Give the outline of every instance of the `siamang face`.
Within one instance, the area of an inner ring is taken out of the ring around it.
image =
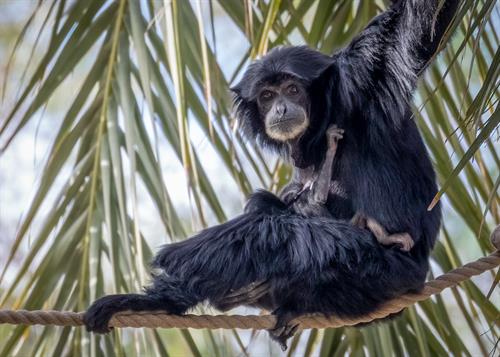
[[[240,130],[246,138],[253,140],[262,147],[275,151],[286,157],[290,152],[290,143],[295,147],[308,136],[315,135],[319,138],[325,138],[324,132],[317,128],[318,121],[312,111],[314,101],[315,112],[323,101],[319,101],[318,94],[323,97],[328,89],[318,89],[318,81],[327,68],[333,63],[333,57],[325,55],[319,52],[303,46],[277,47],[260,59],[255,61],[248,67],[240,81],[232,88],[235,113],[238,120]],[[310,139],[306,142],[314,146],[316,141]],[[327,117],[325,113],[320,109],[322,117]]]
[[[307,91],[304,85],[294,78],[286,78],[278,83],[270,84],[263,84],[259,89],[257,96],[257,102],[260,118],[264,123],[266,134],[271,138],[280,142],[285,142],[300,138],[309,126],[309,104],[310,102]]]

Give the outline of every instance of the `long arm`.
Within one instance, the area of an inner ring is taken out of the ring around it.
[[[345,75],[350,76],[357,88],[368,88],[384,82],[384,90],[386,94],[396,98],[409,99],[419,76],[434,56],[439,48],[440,43],[458,8],[460,0],[399,0],[394,2],[389,9],[375,18],[370,23],[340,54],[341,64],[345,64]]]

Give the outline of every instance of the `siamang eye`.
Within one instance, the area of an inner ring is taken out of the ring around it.
[[[264,90],[260,95],[260,98],[263,100],[269,100],[273,98],[274,97],[274,93],[273,92],[268,90]]]
[[[294,84],[292,84],[287,87],[288,93],[293,95],[298,93],[299,92],[298,87]]]

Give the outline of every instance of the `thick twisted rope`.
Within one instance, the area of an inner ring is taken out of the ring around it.
[[[357,318],[350,318],[333,316],[327,317],[320,315],[305,315],[295,319],[294,322],[299,323],[301,329],[351,326],[376,320],[401,311],[405,308],[430,297],[484,272],[500,266],[500,225],[492,235],[492,242],[498,251],[444,274],[426,283],[423,290],[416,294],[406,294],[387,302],[374,312]],[[255,315],[171,315],[166,313],[156,312],[125,312],[114,315],[110,322],[110,326],[120,328],[126,327],[171,328],[191,328],[200,329],[204,328],[213,329],[221,328],[228,329],[236,328],[245,329],[270,329],[274,327],[276,320],[274,316],[270,315],[259,316]],[[8,310],[0,310],[0,324],[48,325],[63,326],[83,326],[83,312]]]

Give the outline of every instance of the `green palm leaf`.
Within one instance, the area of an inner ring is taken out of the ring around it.
[[[31,129],[50,102],[58,101],[58,109],[42,117],[41,127],[50,127],[54,134],[31,200],[23,216],[2,267],[0,298],[2,306],[16,308],[82,310],[95,298],[107,293],[138,290],[147,280],[147,263],[159,244],[182,239],[202,227],[220,222],[239,212],[246,195],[260,187],[277,190],[289,179],[290,168],[246,143],[237,133],[228,88],[251,59],[280,44],[307,44],[328,53],[344,45],[383,7],[382,1],[246,1],[220,0],[214,2],[102,0],[75,1],[56,0],[32,5],[33,15],[26,14],[26,25],[19,29],[12,57],[4,60],[8,68],[2,91],[4,99],[0,127],[0,159],[18,145],[17,138]],[[443,198],[446,216],[441,238],[433,254],[433,275],[450,269],[493,250],[487,239],[493,227],[500,222],[498,130],[500,10],[495,0],[466,0],[449,31],[449,44],[423,78],[415,102],[416,119],[434,162],[442,188],[436,199]],[[305,331],[294,338],[288,354],[321,355],[488,355],[498,340],[498,294],[486,297],[495,276],[490,275],[461,286],[407,310],[399,320],[368,327]],[[81,355],[244,355],[278,351],[260,334],[236,331],[143,330],[117,331],[105,338],[88,334],[81,329],[4,326],[0,328],[0,355]],[[23,47],[33,53],[26,69],[26,81],[17,60]],[[146,222],[154,214],[154,231]],[[14,89],[23,83],[17,96]]]

